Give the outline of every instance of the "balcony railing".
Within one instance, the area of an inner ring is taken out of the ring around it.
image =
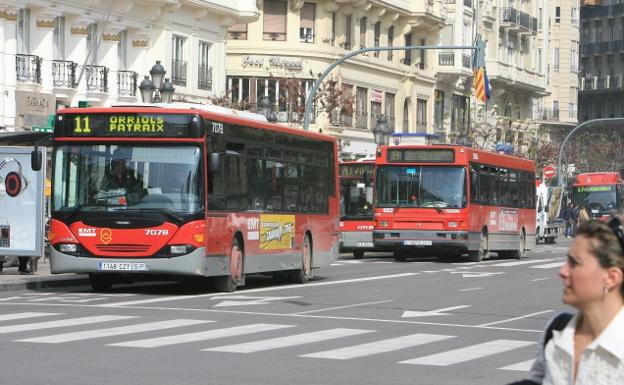
[[[133,97],[136,96],[138,74],[133,71],[118,71],[118,95],[121,96]]]
[[[353,125],[353,115],[345,114],[341,114],[340,117],[340,122],[342,126],[348,127],[352,127]]]
[[[375,127],[377,125],[377,121],[380,116],[385,116],[387,119],[387,123],[390,128],[394,131],[394,128],[395,118],[396,117],[383,114],[372,114],[371,112],[370,118],[370,122],[369,126],[371,129]]]
[[[198,65],[198,88],[205,90],[212,90],[212,66],[202,65]]]
[[[539,111],[538,110],[539,115],[542,120],[553,121],[558,121],[559,119],[559,109],[557,108],[545,108]]]
[[[528,31],[536,32],[539,26],[538,19],[524,12],[519,11],[512,7],[505,7],[501,9],[501,23],[507,25],[518,27],[520,27]]]
[[[180,60],[172,60],[172,76],[171,80],[174,85],[186,86],[187,72],[187,62]]]
[[[41,66],[42,58],[34,55],[16,54],[16,65],[17,81],[23,83],[28,83],[41,84]]]
[[[286,33],[284,32],[267,32],[263,33],[263,40],[281,41],[285,41],[286,39]]]
[[[91,92],[108,93],[108,68],[101,66],[87,66],[85,71],[87,84],[87,91]]]
[[[361,129],[367,129],[368,127],[368,113],[365,111],[360,111],[355,113],[355,127]]]
[[[76,69],[77,63],[70,61],[54,60],[52,64],[53,88],[63,88],[72,89],[77,87],[76,80]]]
[[[438,65],[441,66],[454,66],[454,53],[452,52],[442,52],[438,54]]]
[[[597,6],[581,7],[580,9],[581,15],[581,19],[591,18],[595,18],[612,17],[624,14],[624,4],[614,4],[612,5]]]
[[[463,54],[462,55],[462,66],[465,68],[471,68],[471,55]]]

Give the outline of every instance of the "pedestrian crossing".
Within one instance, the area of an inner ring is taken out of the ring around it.
[[[104,346],[112,348],[165,348],[171,346],[187,346],[191,349],[214,354],[227,354],[274,353],[296,348],[300,359],[345,360],[363,359],[398,352],[405,358],[395,363],[425,366],[450,366],[488,358],[495,355],[522,349],[518,354],[522,360],[494,369],[512,371],[527,371],[532,363],[534,341],[506,339],[495,339],[466,346],[466,342],[456,335],[420,333],[379,337],[382,331],[368,329],[346,328],[316,328],[311,331],[309,326],[275,323],[254,323],[239,325],[227,325],[223,322],[212,320],[180,318],[161,320],[146,320],[141,316],[105,314],[99,315],[71,317],[63,313],[23,312],[0,314],[0,335],[12,334],[12,342],[34,344],[57,344],[99,341]],[[66,328],[63,333],[40,335],[50,330]],[[419,355],[417,347],[425,347],[432,354]],[[157,333],[157,337],[140,338],[142,333]],[[358,336],[363,336],[366,342],[356,341]],[[234,339],[233,343],[228,343],[230,338]],[[441,342],[445,348],[438,348]],[[24,322],[29,319],[35,322]],[[34,337],[28,333],[36,333]],[[450,349],[449,342],[454,346]]]

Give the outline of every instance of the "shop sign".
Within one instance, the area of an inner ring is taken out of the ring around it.
[[[303,71],[303,59],[293,59],[275,56],[269,57],[267,61],[265,61],[265,57],[243,56],[241,64],[243,68],[259,68],[282,69],[288,71]]]
[[[21,91],[15,91],[16,99],[16,126],[19,127],[31,128],[34,126],[46,126],[49,116],[55,113],[56,100],[55,95],[35,92]]]

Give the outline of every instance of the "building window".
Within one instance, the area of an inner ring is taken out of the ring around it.
[[[17,13],[16,33],[17,43],[17,54],[30,54],[30,9],[19,9]]]
[[[554,68],[556,72],[557,70],[558,72],[560,63],[559,58],[559,49],[558,47],[554,49]]]
[[[380,42],[381,26],[381,22],[377,22],[374,26],[374,47],[378,48],[379,46],[380,48]],[[375,51],[373,55],[375,56],[373,57],[379,57],[379,51]]]
[[[227,92],[231,101],[235,103],[247,102],[250,101],[250,78],[227,77]]]
[[[98,29],[98,25],[95,23],[88,25],[87,44],[87,48],[89,52],[89,59],[90,63],[94,64],[98,64],[98,43],[97,39],[98,35],[97,33]]]
[[[468,129],[469,123],[469,113],[468,109],[469,103],[468,98],[462,95],[453,94],[453,100],[451,118],[451,132],[459,132],[464,133]]]
[[[335,44],[336,36],[336,12],[332,12],[331,27],[331,45],[333,45]]]
[[[271,0],[264,0],[263,29],[263,40],[286,41],[287,1]]]
[[[367,105],[368,107],[368,88],[358,87],[356,89],[356,128],[364,129],[368,128],[367,122],[368,116]]]
[[[407,49],[404,51],[404,55],[403,64],[407,65],[411,65],[411,59],[412,51]],[[412,44],[412,33],[408,33],[404,35],[405,47],[410,47]]]
[[[416,119],[417,128],[417,132],[426,132],[427,116],[427,100],[418,98],[417,100]]]
[[[424,70],[426,66],[426,49],[420,49],[419,65],[419,69]],[[426,44],[426,40],[421,38],[420,43],[421,46],[425,46]]]
[[[185,50],[185,46],[186,38],[178,35],[173,35],[172,40],[172,83],[177,85],[186,86],[186,71]]]
[[[403,133],[408,133],[409,131],[409,108],[410,102],[409,98],[406,98],[404,102],[403,109]]]
[[[444,92],[439,90],[435,90],[434,111],[434,128],[439,129],[444,129]]]
[[[537,57],[538,63],[537,65],[538,69],[538,73],[540,73],[541,74],[543,70],[542,59],[542,50],[540,47],[537,51]]]
[[[393,130],[394,132],[395,110],[395,94],[389,93],[385,93],[385,115],[387,116],[388,120],[388,124]]]
[[[561,9],[558,5],[556,8],[555,6],[555,23],[560,23],[560,19]]]
[[[570,66],[570,70],[573,72],[578,72],[578,42],[572,41],[572,47],[570,52],[571,58],[570,56],[570,61],[571,65]]]
[[[300,42],[310,43],[314,43],[315,31],[315,3],[304,3],[304,4],[300,11]]]
[[[345,18],[345,36],[344,49],[349,50],[351,49],[352,43],[352,15],[347,15]]]
[[[388,41],[387,46],[389,47],[393,47],[394,33],[394,26],[390,26],[388,30]],[[388,61],[392,61],[393,59],[393,51],[389,50],[391,51],[387,51],[387,57]]]
[[[248,25],[246,24],[237,24],[230,26],[228,29],[228,38],[235,40],[247,40],[247,35],[248,37],[247,31]]]
[[[366,42],[367,36],[367,18],[363,16],[360,20],[360,48],[366,48],[367,46],[367,40]]]
[[[574,7],[572,7],[571,10],[571,24],[574,25],[578,25],[579,23],[579,17],[578,8]]]
[[[118,57],[119,69],[124,70],[128,68],[128,46],[127,29],[119,32],[118,51]]]
[[[54,18],[53,43],[53,60],[65,60],[65,19],[62,15]]]
[[[198,88],[205,90],[212,90],[212,66],[209,65],[210,62],[209,57],[210,52],[211,44],[207,42],[201,41],[198,48]]]

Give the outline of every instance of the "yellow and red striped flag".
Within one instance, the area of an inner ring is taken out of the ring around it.
[[[488,85],[486,84],[487,80],[484,69],[481,67],[476,70],[474,76],[474,80],[475,94],[478,99],[485,103],[487,101],[488,95],[487,89]]]

